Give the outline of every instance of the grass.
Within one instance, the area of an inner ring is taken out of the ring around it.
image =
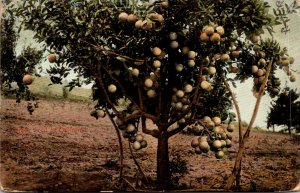
[[[31,85],[29,85],[29,89],[36,97],[48,100],[62,100],[60,99],[77,102],[82,102],[92,104],[93,102],[92,98],[91,97],[91,89],[81,88],[77,87],[72,90],[69,93],[68,88],[63,87],[67,85],[67,83],[66,82],[61,85],[57,84],[52,85],[48,86],[48,85],[52,83],[49,77],[36,77]],[[16,98],[12,95],[7,95],[9,96],[4,96],[7,98]]]
[[[90,104],[94,104],[94,101],[92,100],[91,93],[91,89],[76,87],[69,92],[69,88],[64,86],[68,85],[65,81],[61,86],[60,84],[48,85],[52,83],[49,77],[43,76],[45,77],[36,77],[31,85],[29,85],[29,89],[35,97],[42,99],[49,100],[63,100],[75,102],[80,102]],[[121,111],[127,109],[127,108],[130,103],[130,101],[122,98],[118,100],[118,104],[116,107],[116,109]],[[1,97],[15,99],[15,95],[14,94],[10,94],[4,95],[0,89],[0,91]]]

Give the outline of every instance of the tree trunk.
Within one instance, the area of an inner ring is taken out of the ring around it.
[[[236,177],[236,188],[235,186],[236,190],[236,191],[240,191],[241,187],[240,185],[241,179],[241,171],[242,167],[241,169],[242,160],[240,160],[238,170]]]
[[[161,132],[158,138],[157,155],[157,189],[161,191],[162,190],[167,190],[170,188],[169,185],[170,176],[169,167],[169,160],[168,141],[168,137],[167,137],[162,133]]]
[[[239,144],[241,144],[243,139],[242,128],[242,122],[240,109],[235,95],[231,89],[229,85],[224,76],[222,76],[222,79],[228,91],[229,91],[233,102],[236,110],[237,111],[238,121],[238,126],[239,140]],[[236,176],[236,191],[239,191],[240,189],[241,170],[241,161],[243,160],[240,160],[239,167]],[[231,120],[230,122],[227,124],[230,124]]]
[[[288,127],[289,136],[291,137],[291,124],[289,122]]]
[[[224,188],[226,192],[227,191],[230,191],[232,188],[237,176],[239,170],[240,172],[241,168],[241,162],[244,150],[245,140],[245,138],[244,138],[241,144],[240,144],[236,159],[234,167],[232,171],[232,174],[230,175]],[[246,138],[247,140],[247,137]]]

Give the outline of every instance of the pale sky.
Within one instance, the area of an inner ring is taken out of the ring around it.
[[[298,71],[294,73],[296,76],[296,81],[292,83],[286,75],[286,74],[279,70],[275,73],[281,79],[281,89],[286,85],[292,88],[297,88],[298,91],[300,91],[300,39],[300,9],[298,9],[296,14],[288,15],[290,20],[288,24],[290,29],[290,32],[286,34],[280,32],[282,25],[274,28],[275,33],[274,37],[280,44],[282,48],[287,47],[289,55],[295,58],[295,62],[291,69]],[[237,99],[239,103],[241,111],[242,117],[245,121],[249,122],[253,111],[256,99],[253,96],[251,92],[252,83],[253,79],[249,79],[246,83],[240,84],[237,85],[237,89],[234,89],[234,91],[237,95]],[[261,102],[259,111],[254,125],[257,125],[261,127],[266,127],[266,117],[269,110],[271,98],[265,94]],[[276,1],[274,0],[269,0],[270,5],[274,8],[278,8],[275,5]],[[290,5],[294,0],[285,0],[285,2]],[[265,33],[266,37],[269,37],[268,32]]]
[[[286,47],[289,51],[288,53],[295,58],[295,63],[291,68],[299,72],[295,72],[296,78],[296,82],[293,83],[289,82],[288,77],[281,71],[277,72],[278,76],[281,80],[281,88],[283,88],[285,84],[293,88],[297,88],[299,92],[300,90],[300,54],[300,34],[299,36],[300,28],[300,8],[298,12],[290,15],[288,15],[290,19],[289,26],[291,31],[286,34],[280,32],[282,26],[274,27],[275,35],[275,39],[280,43],[281,47]],[[251,78],[242,84],[237,83],[237,89],[233,88],[233,90],[236,94],[238,102],[240,106],[241,113],[243,121],[249,122],[252,114],[256,99],[253,95],[251,91],[253,84],[252,78]],[[265,95],[261,102],[260,107],[254,126],[266,127],[266,117],[269,110],[270,102],[271,100],[269,96]],[[33,37],[32,32],[28,31],[23,31],[18,42],[17,47],[17,53],[19,53],[22,47],[28,45],[38,46],[38,44],[32,41]],[[268,2],[276,9],[275,0],[269,0]],[[50,65],[48,61],[44,60],[43,67],[46,67]],[[294,0],[285,0],[286,4],[291,4]],[[70,79],[76,76],[73,74],[67,78]],[[266,31],[266,37],[268,37],[268,33]],[[89,88],[90,86],[82,86],[88,88]]]

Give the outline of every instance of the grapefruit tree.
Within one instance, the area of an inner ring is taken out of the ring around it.
[[[196,153],[215,152],[216,158],[222,158],[224,154],[223,149],[231,146],[231,137],[232,125],[225,128],[220,125],[226,120],[231,103],[230,94],[227,83],[237,80],[244,81],[249,78],[254,77],[253,91],[256,96],[265,93],[276,94],[272,88],[276,87],[275,82],[275,70],[291,63],[292,59],[286,53],[286,49],[281,49],[275,41],[270,39],[264,40],[259,38],[265,28],[272,33],[272,26],[277,23],[274,17],[268,13],[268,4],[260,0],[248,1],[243,0],[233,1],[166,0],[149,2],[137,1],[77,0],[68,1],[46,0],[29,0],[21,3],[21,5],[12,9],[16,15],[20,17],[24,27],[34,31],[36,40],[44,42],[45,48],[50,54],[47,59],[54,64],[48,71],[52,76],[51,81],[58,83],[72,70],[79,74],[80,78],[69,83],[70,88],[83,83],[93,83],[93,97],[97,104],[93,116],[102,117],[109,113],[112,123],[121,130],[124,138],[128,139],[136,150],[146,147],[147,143],[139,132],[140,123],[142,133],[152,136],[157,139],[157,173],[158,189],[164,190],[169,188],[169,138],[177,134],[188,126],[192,127],[198,137],[192,140],[191,144]],[[131,102],[126,109],[121,110],[116,107],[118,99],[125,99]],[[157,127],[148,129],[146,121],[151,120]]]
[[[16,28],[15,24],[16,22],[14,17],[12,11],[5,7],[11,2],[8,0],[3,2],[3,9],[5,10],[1,16],[1,26],[0,30],[1,38],[1,57],[0,55],[1,61],[0,83],[2,94],[8,95],[12,94],[16,96],[16,101],[19,102],[24,97],[28,102],[29,100],[27,108],[30,113],[32,113],[34,109],[34,106],[32,102],[35,98],[27,87],[33,82],[33,74],[38,76],[37,69],[38,65],[42,58],[43,51],[33,48],[29,46],[25,47],[21,50],[21,53],[17,55],[16,50],[16,46],[19,36],[15,29]],[[35,106],[37,105],[35,102]]]

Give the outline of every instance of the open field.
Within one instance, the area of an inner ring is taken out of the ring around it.
[[[88,114],[93,108],[92,104],[80,102],[73,102],[62,100],[41,100],[38,108],[30,116],[26,109],[26,101],[17,104],[13,99],[1,99],[1,124],[0,128],[1,144],[1,184],[5,190],[20,190],[79,191],[116,190],[115,183],[118,177],[118,144],[116,134],[108,118],[96,120]],[[300,144],[290,139],[288,135],[268,132],[262,132],[254,130],[246,148],[246,155],[243,161],[242,184],[242,190],[271,191],[283,191],[292,189],[300,179]],[[233,166],[235,154],[237,150],[237,132],[234,132],[233,146],[223,160],[216,160],[213,155],[195,155],[189,144],[193,136],[179,134],[170,139],[170,151],[171,157],[179,151],[182,159],[187,161],[188,174],[181,178],[180,182],[185,190],[210,191],[222,190],[224,182],[230,173]],[[146,135],[149,146],[135,153],[137,159],[150,181],[155,180],[156,160],[156,140]],[[128,142],[123,140],[125,148],[125,165],[124,170],[126,179],[135,186],[137,171],[128,149]],[[136,188],[139,190],[152,189],[154,184],[150,183]],[[133,187],[126,187],[129,191]]]
[[[35,96],[46,99],[67,99],[71,101],[76,101],[81,102],[92,103],[91,93],[91,89],[76,87],[71,91],[69,93],[69,87],[63,87],[67,85],[66,81],[65,83],[64,81],[62,85],[58,84],[48,85],[52,83],[49,77],[45,76],[41,77],[35,77],[33,82],[29,87],[30,90]]]

